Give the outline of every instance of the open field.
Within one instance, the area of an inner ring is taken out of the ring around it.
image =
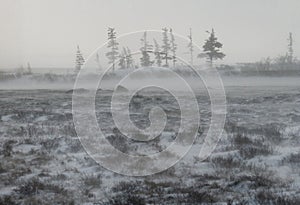
[[[197,97],[201,116],[201,124],[196,141],[190,152],[175,166],[161,173],[145,177],[128,177],[116,174],[98,165],[85,151],[76,135],[72,119],[72,93],[61,90],[0,90],[0,204],[128,204],[261,204],[300,204],[300,86],[271,86],[254,86],[246,87],[227,86],[226,90],[227,94],[227,116],[224,134],[213,154],[206,161],[199,161],[195,154],[199,150],[210,119],[209,99],[206,93],[199,93]],[[172,96],[162,93],[151,95],[142,94],[134,97],[130,107],[132,120],[140,127],[146,127],[149,123],[147,119],[147,113],[152,106],[158,103],[165,109],[168,116],[167,126],[158,139],[147,144],[128,140],[114,127],[109,108],[110,94],[99,93],[96,102],[97,115],[99,123],[111,144],[123,152],[130,153],[156,152],[164,148],[172,141],[180,122],[180,111]]]

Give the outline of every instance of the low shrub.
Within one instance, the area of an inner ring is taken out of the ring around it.
[[[231,156],[231,155],[229,156],[224,156],[212,157],[211,160],[212,164],[213,162],[214,167],[219,168],[225,168],[230,169],[238,167],[240,167],[242,164],[243,163],[240,158],[236,156]]]
[[[248,137],[239,133],[238,134],[234,136],[233,141],[234,147],[238,149],[240,153],[241,156],[246,159],[250,159],[256,156],[261,155],[269,155],[273,153],[273,147],[265,142],[264,138],[256,139],[251,139]]]
[[[282,159],[282,164],[299,164],[300,166],[300,152],[298,153],[293,153],[286,157]]]
[[[62,194],[66,193],[66,190],[60,186],[48,183],[45,183],[36,178],[34,178],[30,180],[22,183],[19,186],[19,187],[14,190],[15,192],[24,196],[31,196],[36,194],[40,192],[41,191],[45,191],[54,193],[58,193]]]
[[[300,197],[298,196],[289,195],[283,194],[279,194],[279,195],[273,192],[265,190],[256,192],[255,199],[259,204],[270,205],[293,205],[300,204]]]
[[[6,195],[4,196],[0,196],[0,205],[16,205],[17,204],[13,198],[12,196]]]
[[[83,183],[86,187],[93,188],[100,188],[102,183],[102,181],[100,175],[84,175],[81,179]]]

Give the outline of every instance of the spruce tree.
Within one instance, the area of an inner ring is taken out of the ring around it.
[[[169,55],[170,50],[171,48],[168,36],[168,30],[167,28],[163,28],[162,31],[163,31],[162,35],[163,33],[163,38],[162,53],[163,53],[162,60],[166,60],[165,61],[164,67],[169,67],[168,60],[172,59]]]
[[[172,29],[170,29],[170,37],[171,37],[170,41],[171,47],[170,49],[172,53],[172,57],[173,67],[175,67],[176,63],[177,59],[176,61],[176,56],[177,44],[175,42],[175,38],[173,34]]]
[[[288,59],[288,63],[293,63],[294,59],[293,55],[294,51],[293,48],[293,44],[294,42],[292,33],[290,31],[288,41],[288,51],[287,55]]]
[[[154,44],[154,53],[155,57],[156,65],[160,67],[162,64],[162,60],[160,47],[156,40],[154,39],[153,38]]]
[[[126,65],[127,68],[132,68],[135,66],[133,65],[134,63],[132,56],[131,51],[128,47],[123,51],[125,51]]]
[[[147,40],[147,32],[145,31],[143,36],[141,40],[142,46],[140,50],[142,54],[142,57],[140,58],[141,66],[146,67],[151,66],[153,63],[153,61],[151,61],[149,53],[153,52],[152,51],[152,45],[149,44]]]
[[[75,62],[75,71],[77,74],[80,70],[82,66],[85,62],[85,60],[80,50],[79,45],[77,45],[76,59]]]
[[[193,59],[194,55],[193,57],[194,53],[193,55],[194,51],[193,41],[192,34],[192,30],[190,27],[190,34],[188,35],[189,43],[187,47],[188,47],[190,56],[190,63],[193,67]]]
[[[213,64],[213,60],[223,59],[225,56],[226,55],[219,50],[222,48],[223,44],[217,41],[217,36],[216,38],[214,30],[213,28],[211,32],[209,32],[210,34],[209,38],[205,41],[205,43],[203,47],[204,54],[205,56],[209,61],[211,65]],[[202,57],[204,55],[200,54],[199,53],[198,57]]]
[[[118,48],[118,44],[116,40],[116,33],[114,28],[108,28],[108,39],[109,41],[107,47],[107,48],[111,50],[105,54],[109,60],[109,64],[112,64],[112,69],[114,72],[115,68],[115,63],[119,55]]]
[[[119,63],[118,64],[120,69],[122,69],[126,68],[126,51],[124,47],[123,46],[123,50],[119,56]]]

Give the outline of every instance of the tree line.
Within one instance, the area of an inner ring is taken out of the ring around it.
[[[142,67],[156,66],[171,67],[169,66],[175,67],[177,62],[177,58],[176,54],[177,50],[177,46],[174,34],[172,28],[162,28],[162,41],[161,45],[154,38],[152,43],[148,40],[147,35],[147,31],[144,32],[140,40],[142,46],[141,46],[140,50],[141,56],[139,60]],[[112,70],[114,71],[118,65],[120,69],[128,68],[135,68],[134,62],[131,51],[128,47],[124,47],[121,49],[119,49],[119,44],[117,40],[115,28],[108,28],[108,45],[107,43],[108,52],[105,54],[108,59],[108,63],[112,65]],[[212,29],[207,40],[205,42],[203,46],[203,52],[196,56],[202,58],[206,58],[210,64],[213,64],[213,61],[224,58],[225,54],[219,50],[222,48],[223,44],[219,42],[215,34],[214,28]],[[193,65],[194,47],[193,39],[192,34],[191,28],[188,36],[189,42],[187,46],[190,56],[190,64]]]
[[[241,68],[242,72],[258,72],[263,73],[261,72],[282,71],[294,71],[292,70],[298,71],[300,67],[300,63],[298,59],[294,56],[294,47],[293,49],[294,42],[293,35],[290,31],[287,40],[287,49],[285,53],[278,56],[274,58],[269,57],[263,58],[260,61],[252,63],[242,63]]]

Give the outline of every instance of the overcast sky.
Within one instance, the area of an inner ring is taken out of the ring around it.
[[[247,62],[259,60],[263,57],[275,57],[286,52],[288,32],[293,32],[295,43],[294,49],[296,55],[300,56],[300,0],[189,0],[84,0],[0,0],[0,68],[12,68],[24,65],[29,61],[32,67],[74,67],[74,58],[77,43],[86,57],[99,46],[105,42],[107,37],[107,26],[115,27],[119,34],[146,29],[160,29],[164,27],[172,27],[175,32],[184,36],[188,34],[190,26],[193,30],[194,42],[201,46],[208,34],[204,32],[214,27],[219,40],[224,44],[224,51],[227,55],[223,63]]]

